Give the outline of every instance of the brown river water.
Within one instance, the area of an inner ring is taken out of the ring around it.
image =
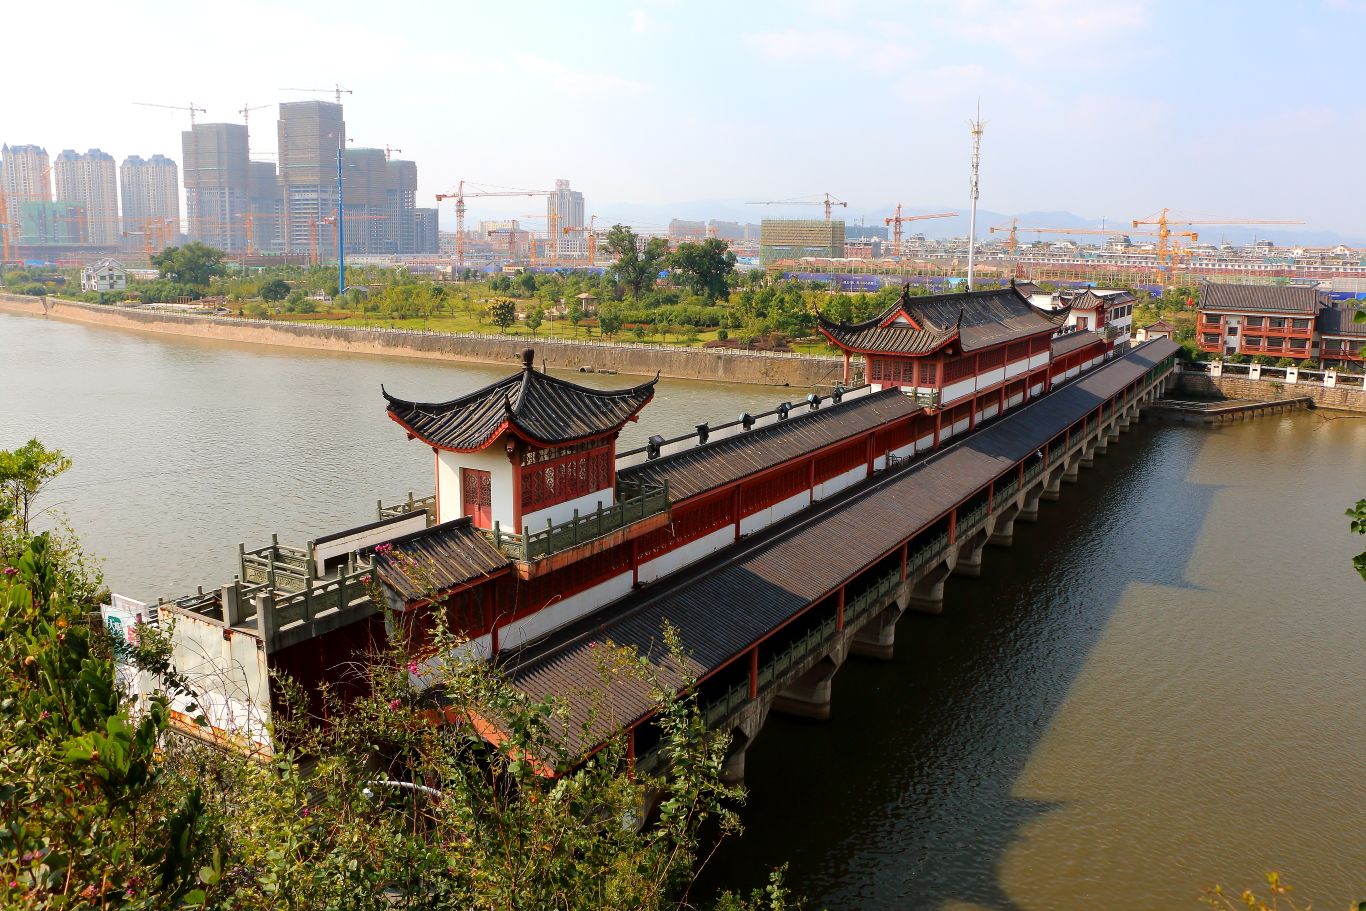
[[[1351,569],[1350,556],[1366,544],[1348,534],[1343,510],[1366,493],[1366,419],[1316,412],[1211,428],[1144,424],[1125,436],[1031,525],[1017,524],[1014,547],[988,550],[982,578],[951,580],[942,617],[903,617],[892,662],[850,661],[835,678],[832,721],[817,724],[772,717],[749,751],[745,836],[723,847],[704,875],[704,888],[753,886],[784,861],[794,890],[829,909],[1195,909],[1200,888],[1217,881],[1242,888],[1275,868],[1321,910],[1366,897],[1366,584]],[[431,490],[431,455],[385,417],[379,384],[404,397],[445,400],[512,369],[207,343],[0,314],[0,449],[38,437],[76,460],[45,500],[67,515],[103,563],[112,589],[137,597],[177,594],[230,577],[238,542],[263,543],[272,530],[291,543],[372,518],[375,500]],[[800,391],[662,380],[656,399],[622,437],[627,446],[800,396]],[[591,378],[608,386],[638,382],[625,376]]]

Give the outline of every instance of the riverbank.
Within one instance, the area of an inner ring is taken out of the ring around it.
[[[42,317],[149,332],[255,344],[378,355],[505,365],[519,362],[522,350],[530,343],[547,366],[649,376],[657,373],[669,378],[805,388],[831,386],[841,380],[844,366],[839,358],[619,343],[513,338],[471,333],[463,334],[267,321],[97,305],[56,299],[0,294],[0,312]]]
[[[1254,379],[1229,375],[1217,376],[1185,370],[1177,374],[1175,391],[1204,398],[1219,398],[1235,400],[1256,400],[1265,401],[1305,396],[1311,398],[1315,408],[1362,413],[1366,413],[1366,390],[1347,387],[1326,387],[1320,383],[1305,382],[1292,384],[1269,378]]]

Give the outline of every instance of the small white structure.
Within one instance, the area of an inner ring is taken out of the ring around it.
[[[82,270],[81,288],[83,292],[119,292],[127,289],[128,272],[120,263],[111,259],[104,259]]]

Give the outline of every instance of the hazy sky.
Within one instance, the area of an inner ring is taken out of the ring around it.
[[[1148,215],[1164,205],[1190,214],[1306,219],[1306,227],[1366,236],[1361,150],[1366,149],[1366,100],[1352,55],[1366,34],[1366,1],[1236,2],[1116,0],[966,0],[775,2],[448,2],[78,2],[14,3],[1,12],[7,87],[0,98],[0,140],[49,149],[100,147],[118,157],[161,152],[177,159],[185,115],[131,102],[194,103],[209,110],[200,121],[240,121],[240,107],[311,97],[279,88],[344,84],[347,128],[359,145],[396,146],[419,164],[420,206],[458,181],[541,188],[568,177],[602,221],[643,204],[787,198],[828,191],[869,213],[894,205],[961,208],[966,205],[970,114],[979,95],[985,121],[981,206],[1000,212],[1067,210],[1111,221]],[[275,157],[274,107],[251,114],[256,157]],[[471,218],[545,211],[539,200],[471,202]],[[677,205],[673,214],[708,214],[706,205]],[[752,220],[776,211],[753,208]]]

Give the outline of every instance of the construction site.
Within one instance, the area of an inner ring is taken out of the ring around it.
[[[195,240],[220,250],[236,266],[392,265],[435,277],[508,270],[601,270],[612,265],[601,256],[608,221],[590,213],[583,194],[563,178],[523,188],[456,179],[426,207],[418,206],[418,166],[394,146],[357,147],[348,133],[342,98],[353,90],[335,84],[328,88],[281,88],[281,92],[325,97],[279,102],[274,153],[252,144],[252,115],[272,106],[243,102],[236,122],[199,122],[206,109],[193,104],[136,103],[186,116],[189,128],[181,132],[181,165],[163,155],[129,156],[117,170],[113,157],[95,148],[82,155],[68,149],[52,160],[40,145],[6,145],[0,152],[0,264],[75,267],[115,257],[131,266],[144,265],[166,247]],[[1266,241],[1241,246],[1201,242],[1200,229],[1300,225],[1300,219],[1192,217],[1167,208],[1117,226],[1077,227],[1021,224],[1019,218],[976,230],[976,170],[981,128],[975,125],[969,230],[959,236],[935,239],[918,232],[916,223],[961,218],[957,211],[912,212],[900,203],[854,225],[834,215],[851,204],[829,192],[745,203],[763,207],[820,207],[824,218],[762,218],[759,225],[700,219],[629,225],[642,244],[658,236],[673,245],[719,237],[736,254],[739,266],[856,292],[907,282],[941,286],[1011,280],[1156,288],[1190,285],[1211,277],[1223,282],[1312,283],[1338,293],[1366,292],[1366,256],[1356,248],[1278,247]],[[502,211],[519,198],[544,211],[498,217],[478,211],[485,202]],[[453,216],[453,230],[440,230],[441,215]]]

